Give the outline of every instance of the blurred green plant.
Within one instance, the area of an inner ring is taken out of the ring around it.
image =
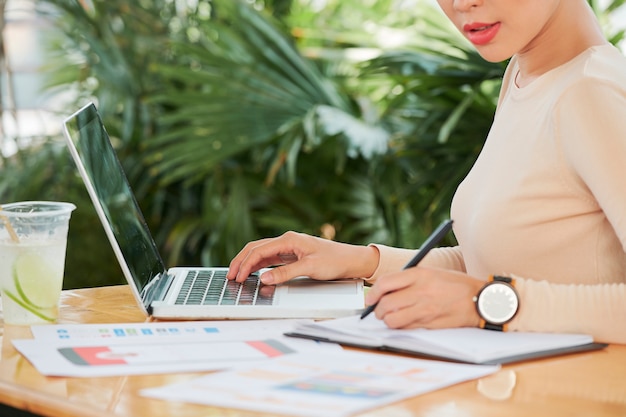
[[[48,91],[76,91],[75,109],[88,100],[95,100],[150,226],[168,264],[225,264],[248,241],[294,229],[352,243],[376,242],[414,248],[448,213],[452,194],[480,150],[492,119],[504,65],[484,62],[430,2],[333,0],[323,2],[308,0],[221,0],[190,2],[167,0],[41,0],[41,5],[54,20],[57,33],[51,33],[46,71],[49,75]],[[17,175],[0,179],[0,198],[16,198],[15,186],[26,180],[41,192],[45,183],[65,184],[57,189],[47,188],[52,198],[76,198],[79,208],[91,205],[68,157],[61,148],[36,156],[24,152],[4,164]],[[90,286],[83,270],[74,270],[68,261],[68,286]],[[98,221],[91,213],[81,234],[70,238],[70,243],[91,237]],[[624,3],[614,0],[606,9],[592,2],[602,21]],[[74,251],[90,259],[100,252],[79,244]],[[613,31],[610,39],[616,43],[623,39],[623,32]],[[103,237],[99,237],[103,253],[111,252]],[[120,276],[118,267],[114,267],[103,274]]]
[[[72,213],[68,236],[64,288],[78,288],[117,284],[125,282],[114,257],[112,249],[107,243],[105,234],[97,219],[95,212],[82,182],[76,174],[76,170],[63,143],[56,138],[48,138],[46,142],[33,144],[9,158],[2,158],[0,165],[2,174],[0,178],[0,201],[4,202],[42,200],[68,201],[77,204],[77,209]]]

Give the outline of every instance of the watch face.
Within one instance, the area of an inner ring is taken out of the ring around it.
[[[477,309],[484,320],[490,323],[497,324],[503,324],[509,321],[516,313],[519,305],[519,301],[516,293],[513,287],[505,283],[498,282],[494,282],[489,285],[485,286],[478,296],[477,303]]]

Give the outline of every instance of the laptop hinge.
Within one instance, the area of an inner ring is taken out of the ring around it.
[[[166,272],[161,272],[153,278],[150,281],[144,288],[141,294],[141,298],[149,313],[151,313],[152,304],[155,300],[159,301],[162,300],[169,289],[174,277]]]

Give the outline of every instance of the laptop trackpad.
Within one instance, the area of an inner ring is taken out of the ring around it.
[[[318,281],[306,278],[298,278],[289,282],[287,288],[287,293],[291,295],[302,294],[306,294],[310,295],[314,294],[319,295],[337,295],[356,294],[358,291],[358,280],[324,281]]]

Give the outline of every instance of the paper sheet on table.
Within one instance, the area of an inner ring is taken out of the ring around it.
[[[177,340],[185,338],[196,340],[203,337],[213,340],[240,333],[257,332],[255,333],[281,334],[297,325],[310,324],[314,320],[302,319],[285,319],[283,320],[244,320],[222,321],[191,321],[169,322],[122,323],[102,324],[62,324],[34,325],[30,327],[34,338],[46,342],[75,340],[106,340],[110,342],[125,341],[129,339],[138,340],[152,340],[156,338],[168,338],[172,340]]]
[[[465,381],[479,378],[498,371],[500,366],[470,365],[441,362],[346,350],[342,351],[311,352],[279,357],[265,361],[241,366],[181,383],[143,390],[140,395],[173,401],[179,401],[280,414],[309,417],[342,417],[367,409],[373,408]]]
[[[224,369],[241,363],[257,361],[289,354],[322,350],[341,350],[340,346],[307,341],[299,341],[285,337],[281,334],[293,326],[293,320],[261,320],[234,322],[188,322],[90,325],[61,325],[33,326],[34,339],[13,340],[14,347],[28,359],[39,372],[48,376],[91,377],[207,371]]]

